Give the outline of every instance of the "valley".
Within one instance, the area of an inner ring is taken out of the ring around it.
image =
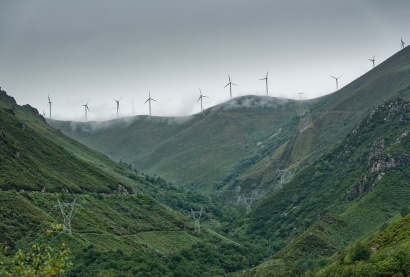
[[[272,97],[246,96],[236,98],[188,117],[159,117],[137,116],[101,122],[74,122],[45,119],[30,105],[19,106],[14,98],[0,90],[0,203],[2,210],[0,225],[1,243],[9,249],[0,255],[0,262],[11,265],[11,256],[19,249],[28,251],[33,243],[46,242],[55,249],[63,241],[70,248],[72,265],[64,274],[71,276],[242,276],[352,276],[387,276],[395,273],[410,274],[406,269],[410,261],[408,244],[410,193],[408,182],[410,175],[410,47],[405,48],[337,92],[313,100],[290,100]],[[74,199],[78,205],[72,209],[72,235],[55,231],[50,242],[42,235],[53,223],[66,224],[57,205],[61,200],[67,209]],[[198,222],[201,231],[196,230],[193,211],[203,211]]]

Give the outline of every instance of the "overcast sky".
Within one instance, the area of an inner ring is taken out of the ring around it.
[[[369,59],[376,55],[376,66],[400,49],[400,38],[410,44],[410,1],[346,0],[341,1],[319,0],[288,0],[284,1],[264,0],[188,0],[104,1],[100,0],[40,1],[14,1],[0,0],[0,86],[16,99],[19,104],[29,104],[48,115],[47,94],[51,97],[53,119],[84,121],[84,104],[89,100],[88,120],[104,120],[116,117],[116,104],[113,99],[122,98],[120,105],[120,116],[132,116],[132,100],[136,114],[148,114],[148,103],[144,105],[150,89],[152,98],[158,101],[152,103],[152,115],[169,116],[189,115],[200,111],[199,87],[207,97],[203,103],[205,109],[229,99],[228,74],[238,86],[233,88],[233,97],[250,94],[265,95],[265,83],[259,80],[269,71],[269,96],[297,98],[300,91],[305,98],[314,98],[335,91],[335,80],[330,77],[344,75],[339,81],[340,88],[373,68]]]

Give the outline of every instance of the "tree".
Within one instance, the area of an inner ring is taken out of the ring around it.
[[[25,252],[20,249],[13,256],[10,263],[5,265],[0,262],[0,276],[54,276],[61,273],[71,265],[68,261],[69,250],[64,242],[62,242],[59,247],[58,251],[54,251],[50,246],[45,243],[37,244],[33,244],[30,251]],[[60,224],[58,225],[53,225],[51,230],[47,230],[45,236],[50,237],[54,231],[61,231],[64,227]],[[1,245],[2,251],[7,251],[7,247],[5,245]]]

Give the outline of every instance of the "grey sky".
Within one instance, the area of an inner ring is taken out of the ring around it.
[[[149,90],[158,103],[152,102],[152,114],[176,116],[200,112],[199,89],[210,98],[204,98],[203,105],[207,108],[229,99],[229,88],[223,88],[228,82],[228,73],[238,86],[233,88],[233,97],[249,94],[265,95],[265,84],[261,80],[269,69],[269,95],[298,99],[298,92],[302,91],[307,99],[334,92],[336,82],[328,76],[344,75],[339,81],[339,89],[372,68],[371,62],[367,60],[376,54],[376,66],[400,49],[400,36],[406,43],[410,43],[410,1],[345,0],[341,1],[310,0],[270,1],[265,0],[243,1],[239,0],[177,1],[96,1],[51,1],[0,1],[0,86],[16,99],[19,104],[30,104],[41,112],[46,109],[48,94],[53,102],[53,119],[84,120],[84,104],[89,100],[89,121],[116,118],[116,104],[113,99],[123,98],[120,104],[120,116],[132,116],[132,98],[136,114],[148,114],[148,103],[144,105]]]

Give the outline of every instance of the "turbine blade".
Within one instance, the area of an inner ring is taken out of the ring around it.
[[[342,77],[343,76],[345,75],[343,74],[339,77],[338,78],[338,79]]]
[[[124,97],[121,97],[118,101],[118,102],[122,100],[121,99]]]
[[[225,88],[231,83],[229,83],[223,88]]]
[[[232,83],[232,85],[238,86],[237,85],[237,84]]]
[[[334,78],[335,79],[337,78],[335,77],[330,75],[330,77]]]
[[[150,100],[150,97],[148,100],[144,102],[144,104]]]
[[[153,99],[150,100],[157,102],[159,102]]]
[[[205,96],[201,96],[204,97],[209,98],[211,97]]]
[[[88,107],[89,106],[86,106],[88,111],[90,111]]]

